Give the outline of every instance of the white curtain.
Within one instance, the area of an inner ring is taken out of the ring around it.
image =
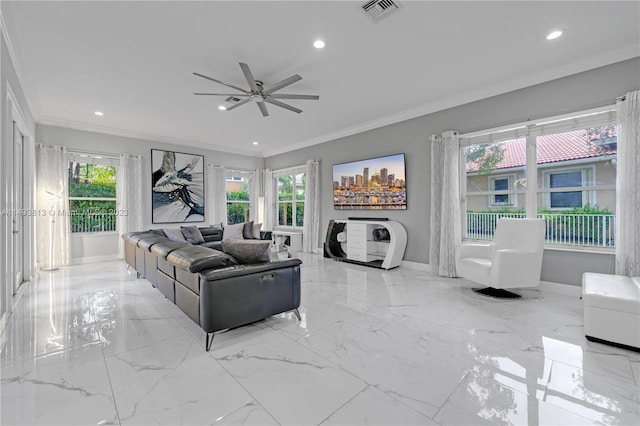
[[[640,91],[626,93],[623,99],[618,101],[617,106],[618,131],[617,144],[617,169],[616,204],[616,274],[633,277],[640,276],[640,144]]]
[[[304,210],[303,241],[303,251],[314,253],[318,251],[319,245],[320,200],[319,193],[319,175],[320,169],[319,160],[307,160],[305,199]]]
[[[260,175],[257,169],[249,173],[249,189],[250,211],[250,220],[257,224],[258,222],[258,205],[260,182]]]
[[[206,211],[207,223],[213,225],[223,223],[221,224],[227,224],[226,184],[226,170],[224,166],[214,165],[209,165],[210,176],[210,183],[207,190]]]
[[[263,230],[268,231],[272,231],[273,229],[275,210],[275,206],[276,188],[272,170],[268,169],[264,171],[263,177],[264,187],[264,219]]]
[[[116,226],[119,237],[118,242],[118,258],[124,258],[124,242],[121,237],[123,233],[142,230],[143,224],[143,204],[142,181],[142,157],[123,154],[119,158],[119,163],[116,174],[116,203],[117,209]]]
[[[48,269],[69,264],[70,255],[69,251],[70,231],[68,189],[68,161],[66,157],[66,149],[62,147],[36,144],[36,206],[38,211],[47,214],[37,215],[36,230],[37,263],[38,267]]]
[[[443,133],[441,137],[431,136],[431,207],[430,230],[430,249],[429,262],[433,272],[442,276],[451,277],[456,277],[455,258],[456,245],[461,242],[461,211],[459,180],[460,159],[459,154],[459,137],[457,132],[449,131]]]

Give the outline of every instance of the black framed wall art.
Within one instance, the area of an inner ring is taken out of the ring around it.
[[[152,186],[152,224],[168,223],[205,222],[204,185],[204,156],[171,151],[152,149],[151,154]]]

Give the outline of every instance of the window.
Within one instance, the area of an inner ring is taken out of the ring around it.
[[[226,181],[227,224],[235,224],[249,221],[251,209],[250,208],[250,177],[234,176],[227,176]]]
[[[590,177],[594,168],[588,167],[589,168],[569,169],[561,169],[550,171],[543,171],[544,188],[571,188],[588,186],[590,181]],[[543,206],[552,209],[558,209],[580,207],[590,204],[594,204],[590,197],[592,192],[588,191],[565,191],[561,192],[550,192],[544,198]]]
[[[465,178],[461,180],[463,195],[466,202],[466,239],[492,239],[498,217],[539,217],[546,221],[546,244],[604,247],[615,247],[614,234],[615,225],[617,129],[615,125],[615,111],[608,107],[534,124],[527,123],[509,128],[480,133],[461,138],[461,151],[466,161]],[[529,179],[535,179],[532,185],[527,185]]]
[[[98,232],[109,232],[116,231],[116,168],[111,165],[75,162],[69,162],[68,174],[69,178],[68,186],[69,190],[69,207],[71,226],[71,232],[75,233]]]
[[[281,226],[298,227],[302,227],[304,220],[304,206],[306,178],[305,167],[279,172],[275,178],[277,187],[277,225]]]
[[[500,176],[490,176],[489,179],[490,180],[489,184],[490,190],[493,194],[489,196],[489,207],[502,207],[514,205],[516,199],[516,194],[503,192],[505,191],[509,191],[512,187],[516,179],[516,175],[504,175]]]

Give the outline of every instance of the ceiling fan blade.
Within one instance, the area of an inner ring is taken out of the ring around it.
[[[319,100],[319,96],[315,95],[308,95],[286,94],[273,94],[269,96],[274,99],[289,99],[310,100]]]
[[[192,93],[195,95],[205,95],[218,96],[237,97],[243,97],[250,96],[247,94],[232,94],[212,93]]]
[[[301,113],[303,111],[299,109],[287,104],[271,98],[265,99],[266,100],[264,101],[280,107],[297,113]]]
[[[193,71],[193,75],[216,82],[225,86],[233,88],[247,94],[250,92],[242,88],[229,84],[205,75],[194,72]]]
[[[295,75],[276,83],[270,87],[264,90],[263,93],[266,95],[270,94],[276,91],[292,84],[302,79],[301,75],[296,74]]]
[[[239,63],[239,64],[246,79],[252,91],[256,92],[260,91],[259,90],[251,71],[250,72],[249,66],[245,63]]]
[[[257,104],[264,117],[270,116],[267,108],[264,102],[260,101],[256,103]]]
[[[255,98],[247,98],[234,104],[230,106],[226,107],[226,111],[228,111],[236,108],[242,105],[252,101]]]

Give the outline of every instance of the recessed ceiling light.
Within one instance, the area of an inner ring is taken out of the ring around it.
[[[548,34],[546,38],[547,40],[551,40],[555,39],[559,37],[563,34],[563,32],[559,30],[555,30]]]
[[[227,109],[224,105],[220,105],[219,107],[218,105],[218,109],[224,111]]]
[[[97,116],[103,116],[104,114],[104,113],[100,111],[96,111],[93,113]]]
[[[324,48],[325,46],[325,42],[319,39],[318,38],[313,44],[315,48],[320,49]]]
[[[255,142],[254,140],[253,145],[258,145],[259,144],[256,140]]]

